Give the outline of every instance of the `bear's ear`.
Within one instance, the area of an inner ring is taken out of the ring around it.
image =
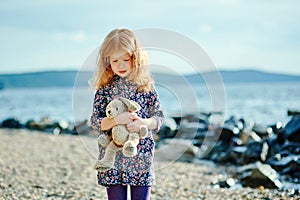
[[[124,103],[127,107],[128,111],[132,111],[135,112],[141,109],[141,108],[139,104],[133,101],[126,98],[120,97],[119,96],[119,100]]]

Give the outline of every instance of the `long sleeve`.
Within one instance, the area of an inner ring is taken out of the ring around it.
[[[155,89],[154,91],[150,92],[149,97],[149,113],[150,117],[152,117],[157,120],[157,125],[158,123],[157,129],[153,130],[155,134],[156,133],[160,130],[160,129],[162,125],[164,122],[165,118],[162,110],[161,105],[158,94]]]
[[[103,186],[120,185],[151,186],[155,181],[153,165],[153,159],[155,143],[151,134],[159,129],[164,119],[157,93],[154,91],[149,92],[143,91],[138,91],[137,85],[131,81],[129,81],[125,78],[115,77],[109,84],[95,94],[95,99],[93,113],[91,117],[93,128],[98,131],[100,135],[106,132],[100,130],[101,121],[105,116],[105,109],[108,102],[118,97],[123,97],[135,101],[141,106],[141,110],[137,111],[137,115],[142,118],[150,118],[152,117],[157,120],[158,128],[157,130],[149,130],[149,136],[140,140],[137,146],[137,155],[133,157],[127,157],[123,155],[122,151],[118,151],[115,158],[115,167],[105,172],[98,172],[98,183]],[[98,144],[99,152],[99,160],[104,157],[106,148]]]
[[[91,118],[91,128],[100,134],[104,132],[100,129],[102,119],[107,116],[106,115],[105,110],[108,103],[107,101],[107,97],[103,89],[100,89],[96,91],[93,106],[93,110]]]

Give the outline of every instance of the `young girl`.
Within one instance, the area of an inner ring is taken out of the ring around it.
[[[107,195],[109,200],[123,200],[127,199],[127,186],[130,185],[131,197],[132,200],[150,199],[150,192],[151,186],[154,182],[153,158],[154,144],[152,133],[158,131],[162,124],[164,118],[159,99],[148,66],[148,60],[145,52],[141,47],[135,35],[131,30],[125,29],[115,29],[107,35],[102,44],[99,54],[98,67],[94,77],[96,89],[93,111],[91,118],[91,122],[93,129],[99,132],[99,134],[108,134],[112,127],[118,124],[126,124],[127,129],[131,132],[139,132],[141,125],[145,125],[149,128],[149,133],[147,137],[139,142],[137,155],[133,157],[125,157],[120,150],[116,155],[115,167],[105,172],[97,172],[98,184],[107,187]],[[105,114],[105,110],[108,103],[116,97],[124,97],[135,101],[141,106],[141,110],[136,113],[125,112],[112,119],[107,118]],[[104,156],[105,148],[99,145],[99,160]]]

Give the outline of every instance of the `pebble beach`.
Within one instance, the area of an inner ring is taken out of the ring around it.
[[[93,168],[96,156],[97,141],[95,136],[56,135],[24,129],[0,129],[0,199],[98,199],[103,200],[107,199],[105,188],[97,184],[96,177],[96,172]],[[214,183],[231,177],[229,170],[224,167],[218,166],[205,162],[199,162],[199,164],[194,164],[179,162],[157,162],[155,164],[156,185],[152,186],[152,192],[151,199],[160,199],[164,200],[173,199],[275,199],[297,199],[297,197],[292,197],[285,191],[272,190],[263,188],[244,188],[232,189],[216,187]]]

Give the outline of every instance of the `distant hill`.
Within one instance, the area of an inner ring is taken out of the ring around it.
[[[44,72],[38,72],[18,74],[0,74],[0,84],[2,83],[3,87],[6,88],[10,88],[33,87],[70,87],[74,85],[74,82],[77,76],[77,71],[46,71]],[[80,79],[79,84],[83,85],[87,83],[86,79],[87,80],[91,78],[92,77],[92,73],[88,72],[82,72],[79,77]],[[84,81],[82,80],[85,79]]]
[[[269,73],[255,70],[240,70],[236,71],[221,71],[219,72],[222,79],[224,83],[238,83],[263,82],[289,82],[300,81],[300,76],[297,76],[282,74]],[[194,83],[197,82],[203,82],[203,81],[199,75],[190,75],[186,77],[189,81]],[[215,72],[208,72],[201,75],[207,79],[212,78],[215,76]]]
[[[92,78],[92,72],[81,72],[78,76],[76,71],[46,71],[44,72],[40,72],[17,74],[0,74],[0,86],[4,88],[36,87],[72,87],[77,76],[76,85],[87,85],[87,81]],[[268,73],[259,71],[251,70],[243,70],[239,71],[221,71],[219,72],[221,76],[224,83],[232,83],[255,82],[300,82],[300,76],[287,75],[281,74]],[[155,73],[153,75],[156,80],[162,80],[165,82],[180,83],[183,79],[188,81],[192,83],[204,83],[204,76],[206,80],[207,79],[215,77],[212,72],[208,72],[200,75],[195,74],[182,77],[174,75],[167,74]]]

